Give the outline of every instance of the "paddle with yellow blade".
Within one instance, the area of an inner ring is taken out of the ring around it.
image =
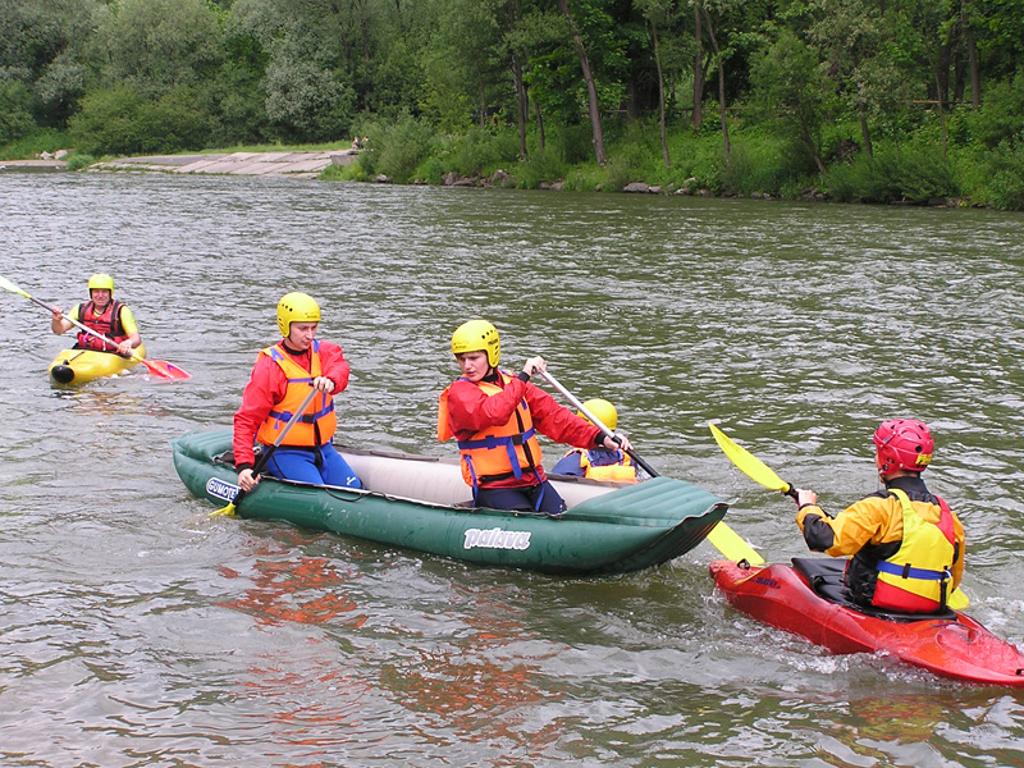
[[[13,292],[29,300],[50,312],[59,312],[62,317],[84,332],[116,348],[117,343],[113,340],[63,313],[58,309],[50,306],[41,300],[31,295],[0,274],[0,288]],[[154,376],[165,379],[172,379],[183,380],[191,378],[190,374],[175,364],[165,361],[144,358],[133,352],[130,358],[145,366]]]
[[[708,534],[707,539],[726,558],[735,562],[745,560],[752,565],[760,565],[766,561],[740,536],[721,520]],[[615,440],[615,434],[599,419],[592,413],[547,370],[538,373],[571,402],[585,416],[607,436]],[[644,460],[631,449],[625,452],[643,469],[652,477],[657,477],[658,473]]]
[[[742,447],[734,442],[714,424],[709,422],[708,426],[716,442],[720,448],[733,463],[750,478],[767,489],[777,491],[796,500],[797,492],[793,486],[780,478],[776,473]]]
[[[709,422],[708,426],[717,444],[734,465],[750,478],[763,487],[797,499],[797,491],[792,485],[782,479],[765,464],[731,439],[714,424]],[[958,588],[949,595],[947,605],[954,610],[963,610],[968,607],[969,601],[965,594]]]
[[[264,449],[252,468],[252,473],[254,477],[258,476],[266,466],[272,456],[292,427],[302,416],[318,391],[316,388],[311,387],[310,391],[300,406],[291,416],[276,438],[272,445]],[[209,517],[226,516],[235,516],[235,511],[238,505],[247,493],[245,490],[239,489],[233,499],[225,506],[210,513]]]

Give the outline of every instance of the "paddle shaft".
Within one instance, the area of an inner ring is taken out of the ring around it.
[[[116,348],[118,346],[117,342],[94,330],[67,315],[43,301],[21,289],[17,286],[4,279],[2,282],[4,287],[15,292],[31,301],[51,313],[56,312],[64,319],[88,334],[89,334]],[[131,357],[140,362],[146,361],[133,352]]]
[[[59,311],[60,316],[65,319],[73,325],[88,334],[93,336],[110,345],[116,349],[118,345],[114,340],[92,329],[64,313]],[[27,297],[32,301],[52,312],[55,310],[42,301],[32,296]],[[140,357],[133,351],[130,356],[140,362],[144,362],[144,358]]]
[[[608,437],[618,443],[616,435],[599,419],[592,413],[548,371],[540,371],[540,375],[569,400],[575,406],[596,426]],[[624,450],[650,477],[657,477],[658,473],[643,459],[631,450]]]
[[[709,532],[707,536],[709,542],[729,559],[736,562],[745,560],[752,565],[761,565],[764,561],[760,554],[723,521],[719,521]],[[548,371],[541,371],[541,376],[557,389],[571,402],[607,436],[615,440],[615,435],[574,396],[567,390]],[[631,450],[625,452],[653,478],[658,477],[658,473],[645,461]]]
[[[272,456],[292,427],[301,417],[318,391],[315,387],[311,386],[311,390],[300,406],[292,415],[275,440],[273,444],[264,450],[253,466],[252,473],[254,477],[259,475],[265,467]],[[240,488],[234,499],[228,506],[232,508],[236,507],[247,492]]]

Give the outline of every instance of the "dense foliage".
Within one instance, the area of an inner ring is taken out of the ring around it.
[[[6,156],[65,144],[90,155],[168,152],[229,145],[347,141],[355,134],[368,137],[367,148],[348,176],[438,182],[450,174],[486,177],[503,168],[512,183],[528,187],[558,180],[571,188],[619,189],[632,181],[725,194],[801,195],[813,189],[840,200],[921,202],[954,197],[1005,208],[1024,209],[1024,0],[0,0],[0,150]]]

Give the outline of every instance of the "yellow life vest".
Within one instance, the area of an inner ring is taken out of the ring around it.
[[[488,427],[474,434],[467,439],[458,441],[461,458],[462,475],[466,483],[475,489],[488,483],[511,478],[521,479],[523,470],[535,471],[542,464],[542,453],[528,404],[523,397],[505,425]],[[443,442],[454,436],[449,422],[448,401],[449,386],[440,394],[438,417],[438,439]],[[503,392],[502,386],[485,381],[475,383],[489,397]],[[504,371],[497,371],[503,383],[508,384],[512,377]]]
[[[257,440],[266,445],[274,444],[281,429],[285,426],[308,395],[310,386],[314,378],[322,375],[321,361],[319,352],[320,342],[314,339],[310,352],[310,370],[306,371],[287,354],[280,343],[261,350],[261,354],[268,356],[280,366],[287,379],[287,388],[283,399],[274,406],[258,430]],[[336,429],[336,414],[332,394],[319,393],[310,403],[303,414],[294,424],[282,441],[282,445],[297,447],[317,447],[331,442]]]
[[[951,569],[957,555],[952,513],[945,501],[938,497],[940,516],[938,523],[925,521],[916,510],[905,492],[891,487],[888,492],[899,501],[903,516],[903,536],[899,550],[890,557],[877,563],[878,576],[872,604],[879,607],[910,612],[928,612],[945,609],[947,593],[951,587]]]
[[[616,463],[596,465],[591,462],[589,450],[577,449],[581,468],[584,470],[584,477],[595,480],[633,483],[637,482],[636,469],[629,456],[622,451],[618,451],[619,459]]]

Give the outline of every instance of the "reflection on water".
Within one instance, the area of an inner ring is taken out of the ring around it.
[[[545,702],[557,702],[562,695],[545,687],[541,667],[544,657],[533,659],[521,656],[521,649],[531,633],[507,610],[501,590],[493,590],[491,594],[480,590],[471,597],[478,612],[466,617],[466,625],[457,637],[441,644],[432,644],[382,668],[381,684],[393,692],[402,705],[418,715],[433,715],[467,742],[489,743],[497,739],[514,746],[516,755],[537,754],[557,740],[557,730],[552,726],[536,730],[524,729],[524,713]]]
[[[253,564],[252,587],[246,590],[242,597],[224,602],[222,606],[251,614],[260,623],[274,624],[285,621],[317,625],[332,622],[342,614],[353,612],[359,607],[336,588],[345,582],[336,567],[324,558],[299,558],[282,561],[259,559]],[[219,573],[226,578],[241,578],[242,574],[227,566],[222,566]],[[360,614],[345,621],[355,627],[361,626],[368,617]]]
[[[274,340],[276,301],[287,290],[309,291],[323,306],[322,336],[343,344],[354,373],[338,405],[344,442],[444,456],[454,450],[433,438],[437,394],[456,374],[447,348],[451,331],[468,317],[488,316],[501,330],[504,361],[514,371],[528,355],[544,354],[561,382],[581,398],[610,398],[641,454],[663,474],[692,479],[733,502],[728,522],[774,560],[804,553],[789,504],[743,477],[718,451],[704,425],[713,418],[789,481],[814,488],[832,510],[875,489],[869,436],[879,419],[912,414],[933,424],[938,445],[929,485],[952,501],[968,529],[966,588],[975,618],[1019,644],[1024,638],[1019,585],[1024,577],[1021,356],[1024,351],[1024,217],[989,212],[321,184],[289,180],[74,174],[0,175],[0,272],[42,298],[64,304],[81,298],[87,275],[108,270],[138,318],[149,351],[193,373],[188,383],[157,383],[141,370],[69,391],[49,388],[45,367],[65,342],[49,333],[47,316],[5,291],[0,339],[4,420],[0,420],[0,672],[0,763],[37,765],[408,765],[966,766],[1024,764],[1024,708],[1016,692],[968,688],[874,657],[834,657],[732,611],[713,590],[705,568],[716,553],[706,544],[661,569],[608,579],[574,580],[484,569],[267,522],[209,519],[209,505],[189,497],[171,467],[169,441],[183,432],[229,425],[258,348]]]

